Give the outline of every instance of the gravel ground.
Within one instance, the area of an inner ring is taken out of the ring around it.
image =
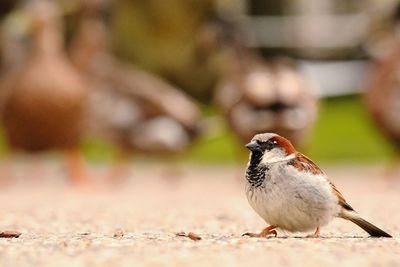
[[[322,230],[322,239],[304,239],[305,234],[278,232],[278,238],[256,239],[240,236],[244,232],[261,230],[265,225],[249,206],[243,191],[242,168],[185,166],[178,178],[168,178],[161,167],[149,165],[133,167],[131,178],[127,184],[121,188],[96,192],[72,190],[65,182],[58,167],[48,168],[41,179],[20,179],[11,185],[4,182],[0,190],[0,230],[18,230],[23,234],[17,239],[0,239],[0,266],[220,266],[284,266],[288,265],[311,266],[400,266],[400,232],[399,221],[400,185],[389,183],[381,178],[379,168],[326,168],[332,180],[354,208],[367,219],[394,235],[394,239],[380,239],[368,238],[366,233],[351,223],[338,218]],[[187,237],[175,236],[179,232],[193,232],[203,239],[195,242]]]

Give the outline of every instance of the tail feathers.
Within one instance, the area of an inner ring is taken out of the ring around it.
[[[355,212],[353,211],[347,211],[344,213],[342,213],[340,217],[349,220],[357,225],[370,234],[371,237],[387,237],[391,238],[392,236],[374,225],[363,219]]]

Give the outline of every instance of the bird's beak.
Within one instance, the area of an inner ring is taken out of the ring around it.
[[[257,151],[261,152],[261,148],[260,145],[255,142],[251,142],[247,144],[244,146],[248,149],[253,152]]]

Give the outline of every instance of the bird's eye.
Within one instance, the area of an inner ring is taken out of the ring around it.
[[[271,150],[277,146],[277,141],[273,140],[268,140],[265,145],[265,147],[267,150]]]
[[[257,141],[257,142],[263,149],[268,151],[271,150],[277,146],[277,141],[275,140],[269,140],[267,141]]]

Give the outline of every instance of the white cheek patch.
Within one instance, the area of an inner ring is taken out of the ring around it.
[[[272,151],[268,151],[268,152],[266,151],[263,156],[261,162],[264,163],[276,162],[277,160],[282,159],[283,156],[277,155],[279,153],[274,153],[273,149]]]
[[[294,153],[286,156],[284,152],[282,150],[278,149],[273,149],[270,151],[266,151],[263,156],[261,162],[261,163],[268,164],[274,163],[276,162],[289,160],[295,158],[295,154]]]

